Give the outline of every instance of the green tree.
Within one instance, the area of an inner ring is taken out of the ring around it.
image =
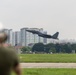
[[[55,53],[56,53],[56,49],[53,47],[54,48],[50,48],[49,53],[52,53],[50,52]]]
[[[44,44],[42,43],[36,43],[32,48],[32,52],[44,52]]]
[[[76,53],[76,44],[71,44],[72,51],[73,50],[75,50]]]
[[[28,53],[32,50],[31,49],[30,47],[24,47],[22,48],[21,49],[22,53]]]
[[[55,44],[51,43],[50,43],[46,45],[45,46],[45,52],[48,53],[49,53],[49,50],[53,48],[55,48]]]

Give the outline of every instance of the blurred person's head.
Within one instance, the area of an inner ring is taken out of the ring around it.
[[[4,31],[0,31],[0,44],[5,43],[8,37],[8,36]]]

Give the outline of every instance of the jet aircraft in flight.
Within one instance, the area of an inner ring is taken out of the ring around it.
[[[57,32],[53,35],[51,35],[45,34],[35,30],[25,30],[31,33],[36,34],[41,37],[46,38],[58,39],[59,32]]]

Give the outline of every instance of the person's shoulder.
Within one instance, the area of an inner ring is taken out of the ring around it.
[[[16,54],[16,52],[15,48],[11,47],[6,47],[8,48],[5,48],[7,52],[12,54]]]
[[[15,49],[13,48],[6,48],[9,55],[14,58],[18,58],[18,54],[17,54]]]

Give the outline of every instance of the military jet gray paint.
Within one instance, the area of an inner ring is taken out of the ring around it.
[[[46,38],[58,39],[59,32],[56,32],[53,36],[46,34],[40,32],[35,30],[25,30],[31,33],[36,34],[41,37]]]
[[[55,34],[51,36],[51,35],[40,33],[41,34],[37,34],[41,37],[47,38],[58,39],[59,32],[56,32]]]
[[[34,30],[25,30],[27,31],[34,34],[39,34],[41,32]]]

